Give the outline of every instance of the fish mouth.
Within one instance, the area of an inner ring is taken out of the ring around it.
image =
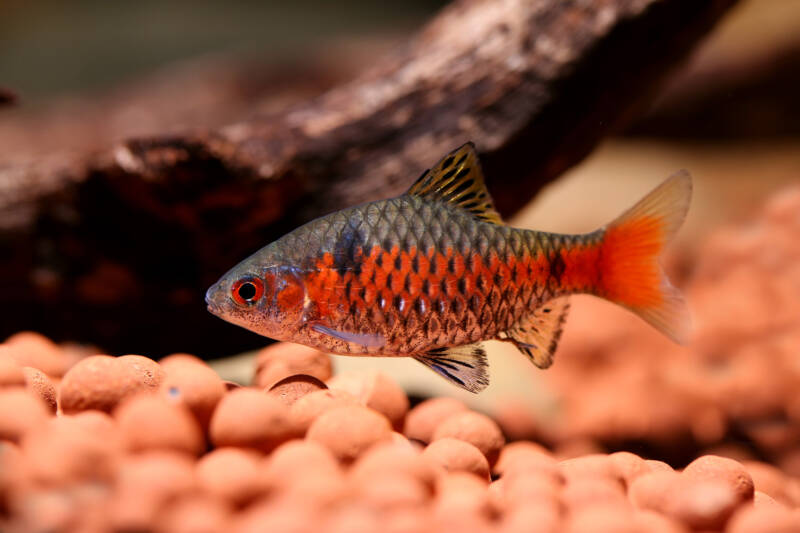
[[[218,285],[216,284],[210,287],[207,291],[205,295],[205,301],[207,305],[207,310],[215,315],[220,315],[220,307],[216,300],[218,293],[219,295]]]

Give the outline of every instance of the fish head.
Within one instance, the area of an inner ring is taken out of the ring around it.
[[[300,272],[296,267],[284,264],[265,264],[255,255],[233,268],[208,289],[205,299],[210,312],[222,319],[262,335],[279,340],[290,340],[302,325],[306,291]]]

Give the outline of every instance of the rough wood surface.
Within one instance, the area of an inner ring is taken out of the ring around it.
[[[0,335],[31,327],[54,337],[92,341],[112,351],[122,346],[150,355],[185,349],[203,355],[223,355],[261,344],[264,340],[208,316],[201,298],[206,286],[241,258],[305,220],[348,205],[400,193],[444,152],[469,139],[477,143],[498,209],[507,216],[528,202],[539,188],[582,159],[600,139],[641,108],[663,78],[736,0],[463,0],[444,8],[416,37],[363,75],[314,99],[216,129],[132,139],[86,153],[56,154],[0,167],[0,302],[5,310]]]

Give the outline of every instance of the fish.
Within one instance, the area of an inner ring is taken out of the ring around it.
[[[495,339],[513,344],[537,367],[547,369],[553,362],[573,294],[591,294],[629,309],[674,341],[685,344],[689,330],[688,312],[682,294],[672,285],[660,265],[660,257],[688,214],[693,182],[687,171],[675,173],[611,223],[586,234],[559,234],[512,227],[503,223],[487,190],[474,143],[468,143],[447,154],[400,196],[347,208],[308,222],[259,250],[223,275],[205,294],[209,312],[227,321],[276,340],[296,342],[336,355],[411,357],[462,389],[477,393],[490,384],[484,341]]]

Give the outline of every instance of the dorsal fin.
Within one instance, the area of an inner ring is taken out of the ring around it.
[[[432,168],[424,173],[408,191],[408,194],[428,199],[447,202],[468,211],[474,216],[482,221],[498,224],[503,224],[501,217],[495,209],[491,198],[485,185],[483,175],[473,142],[468,142],[445,156]]]

